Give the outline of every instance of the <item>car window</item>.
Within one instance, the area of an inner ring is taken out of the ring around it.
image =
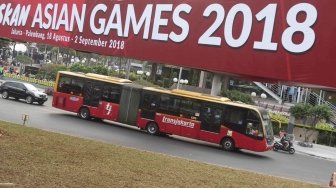
[[[38,91],[36,87],[30,84],[25,83],[24,85],[28,90],[33,91]]]
[[[6,82],[2,85],[7,86],[12,86],[12,82]]]
[[[13,87],[17,87],[17,84],[15,82],[11,82],[7,85]]]
[[[10,84],[11,86],[16,88],[20,88],[19,85],[19,83],[16,83],[14,82]]]
[[[26,89],[26,87],[21,83],[17,83],[17,87],[21,89]]]

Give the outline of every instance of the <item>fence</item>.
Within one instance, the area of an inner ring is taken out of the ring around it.
[[[24,76],[20,75],[12,74],[8,73],[4,73],[4,76],[8,78],[11,78],[24,81],[27,82],[33,83],[49,87],[54,87],[55,83],[53,81],[41,80],[34,78]]]

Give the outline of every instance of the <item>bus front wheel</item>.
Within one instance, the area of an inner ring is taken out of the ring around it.
[[[233,151],[235,149],[235,145],[233,139],[231,138],[224,138],[221,143],[223,150],[229,151]]]
[[[89,119],[90,117],[90,113],[88,109],[88,108],[83,107],[81,108],[80,109],[78,114],[80,118],[85,119]]]
[[[146,131],[147,129],[147,132],[151,135],[157,135],[159,133],[159,129],[156,123],[152,122],[150,122],[147,126]]]

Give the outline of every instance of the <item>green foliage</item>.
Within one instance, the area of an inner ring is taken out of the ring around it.
[[[311,115],[312,109],[311,111],[312,107],[310,104],[305,104],[299,103],[301,104],[297,104],[289,109],[290,114],[296,118],[299,119],[304,119]]]
[[[321,120],[328,120],[326,121],[330,120],[331,117],[332,119],[333,114],[329,106],[325,105],[317,105],[319,106],[314,106],[311,110],[311,114],[313,115],[315,122],[316,123]]]
[[[33,62],[33,60],[29,57],[25,55],[19,55],[16,57],[16,61],[24,64],[32,64]]]
[[[56,76],[58,71],[62,71],[67,70],[67,67],[63,65],[51,64],[45,64],[47,65],[43,65],[40,70],[36,76],[37,79],[41,79],[54,80],[56,79]]]
[[[330,131],[334,130],[333,126],[327,123],[320,122],[316,124],[316,128],[322,130],[326,130]]]
[[[165,88],[169,88],[173,83],[172,79],[167,78],[163,78],[163,87]]]
[[[104,75],[108,75],[108,70],[105,66],[101,65],[95,65],[97,66],[93,66],[92,69],[93,73]]]
[[[331,110],[329,106],[323,105],[312,106],[309,104],[298,104],[290,108],[289,112],[296,118],[302,120],[303,120],[303,124],[306,124],[307,120],[311,119],[313,121],[309,124],[314,127],[316,124],[322,120],[329,120],[333,115]]]
[[[90,73],[94,73],[104,75],[108,75],[109,71],[108,70],[105,66],[101,65],[90,66],[86,66],[82,64],[78,63],[73,64],[70,68],[70,71],[75,72]]]
[[[154,84],[147,80],[142,79],[140,80],[136,80],[135,83],[136,83],[143,86],[150,87],[159,87],[159,86]]]
[[[221,92],[221,96],[222,96],[226,97],[234,101],[240,101],[247,104],[254,104],[254,103],[250,95],[244,93],[236,90],[224,90]]]
[[[281,122],[282,123],[288,123],[289,119],[288,117],[281,114],[274,113],[270,113],[271,120],[272,119],[274,119]]]
[[[129,73],[129,78],[128,79],[132,81],[135,81],[139,79],[139,76],[134,73],[130,72],[132,73]],[[118,74],[115,75],[118,76]],[[126,77],[126,76],[125,75],[125,77]]]
[[[86,73],[93,72],[91,67],[87,66],[85,66],[79,63],[76,63],[70,67],[70,71],[75,72],[81,72]]]
[[[306,130],[305,133],[305,142],[307,142],[312,134],[313,132],[311,130],[313,130],[317,128],[317,123],[321,122],[323,120],[329,120],[332,116],[333,115],[331,110],[328,106],[324,105],[310,106],[312,105],[306,104],[298,104],[290,108],[289,112],[296,118],[303,121],[303,123],[302,127]],[[330,129],[325,125],[321,124],[320,123],[319,128],[326,129]],[[309,135],[309,133],[307,132],[311,131]]]
[[[0,39],[0,48],[7,47],[9,46],[10,42],[9,41],[4,39]]]

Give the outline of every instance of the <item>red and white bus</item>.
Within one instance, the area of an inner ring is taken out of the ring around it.
[[[82,119],[94,118],[110,120],[119,123],[135,126],[147,131],[150,135],[169,134],[176,135],[218,144],[225,150],[245,149],[260,152],[270,150],[273,144],[273,131],[269,115],[265,109],[255,106],[232,101],[228,98],[212,96],[199,93],[180,90],[167,90],[158,88],[144,87],[133,84],[128,80],[92,74],[81,74],[62,71],[58,73],[53,100],[53,106],[65,110],[77,113]],[[69,86],[64,89],[63,80]],[[79,82],[80,87],[76,88]]]
[[[72,112],[78,113],[79,117],[85,119],[89,119],[90,117],[94,117],[98,119],[105,119],[113,121],[117,121],[119,114],[119,106],[121,95],[121,91],[122,85],[132,83],[130,80],[111,77],[96,74],[88,73],[89,74],[76,73],[65,71],[59,71],[57,75],[56,82],[53,95],[53,100],[52,105],[57,108]]]

